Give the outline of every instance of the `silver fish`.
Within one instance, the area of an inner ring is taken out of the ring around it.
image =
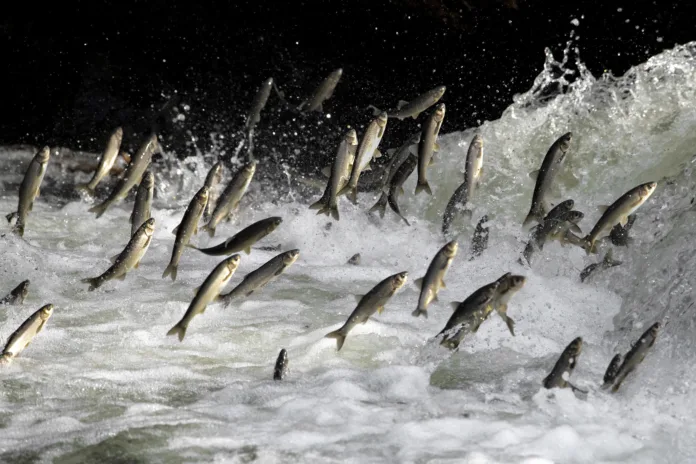
[[[602,389],[606,389],[612,386],[615,380],[619,370],[621,366],[622,356],[621,354],[616,354],[612,359],[604,375]]]
[[[482,165],[483,157],[483,148],[484,144],[481,136],[477,134],[473,138],[468,148],[464,176],[464,182],[457,188],[448,202],[443,217],[442,233],[448,237],[451,224],[456,215],[457,211],[461,211],[464,215],[470,218],[472,213],[470,209],[465,209],[481,181],[483,169]]]
[[[559,171],[569,149],[572,138],[572,133],[568,132],[555,141],[549,149],[545,157],[539,170],[531,173],[532,178],[536,176],[536,182],[533,194],[531,207],[528,215],[523,222],[523,226],[526,226],[533,221],[541,222],[546,213],[550,209],[547,198],[554,180]]]
[[[213,165],[207,174],[204,184],[209,190],[208,200],[204,211],[203,218],[204,221],[208,222],[217,200],[216,187],[222,179],[223,165],[221,161],[219,161]]]
[[[220,295],[220,299],[227,307],[235,298],[244,297],[248,297],[256,291],[261,289],[281,274],[296,261],[299,256],[300,251],[296,249],[279,254],[255,270],[246,275],[242,281],[233,289],[228,294]]]
[[[436,108],[434,112],[429,117],[424,125],[419,145],[418,153],[418,181],[415,190],[415,194],[424,191],[432,196],[432,191],[426,177],[427,168],[433,161],[433,156],[437,143],[437,139],[445,114],[445,105],[441,103]]]
[[[6,217],[9,223],[15,218],[17,219],[12,231],[22,238],[28,214],[33,208],[33,203],[40,193],[40,188],[50,156],[50,150],[48,146],[45,146],[34,156],[28,167],[20,186],[17,212],[10,213]]]
[[[394,175],[389,189],[388,198],[388,203],[391,209],[404,220],[405,223],[410,226],[409,222],[401,213],[397,201],[398,195],[404,193],[403,185],[413,172],[415,170],[417,163],[417,156],[411,154],[402,164]]]
[[[331,97],[342,75],[342,69],[338,68],[331,73],[316,89],[310,98],[301,104],[298,108],[298,110],[307,112],[312,111],[316,111],[323,112],[323,103]]]
[[[427,308],[433,300],[437,301],[437,295],[441,287],[446,289],[444,277],[453,259],[456,255],[458,250],[458,244],[454,239],[440,249],[431,262],[424,277],[415,280],[414,283],[421,288],[417,309],[412,312],[412,316],[416,317],[423,316],[427,319],[428,317]]]
[[[446,86],[439,86],[417,97],[413,100],[409,102],[404,101],[400,101],[397,107],[397,110],[390,112],[389,117],[401,120],[405,119],[409,117],[416,119],[420,113],[426,110],[439,101],[446,91]]]
[[[329,180],[324,193],[321,199],[310,206],[310,209],[319,209],[318,214],[322,214],[331,215],[335,220],[339,220],[339,215],[337,205],[338,192],[346,185],[349,180],[351,172],[351,166],[354,161],[356,149],[358,144],[357,135],[354,129],[350,129],[345,135],[338,148],[334,162],[331,169]]]
[[[325,338],[331,338],[336,339],[337,345],[337,352],[341,349],[349,332],[358,324],[367,322],[370,317],[376,312],[382,312],[386,303],[395,293],[400,288],[404,285],[407,279],[407,272],[402,272],[390,276],[379,283],[365,295],[361,297],[355,309],[341,328],[326,335]]]
[[[23,304],[24,300],[28,293],[30,282],[29,280],[25,280],[16,287],[6,296],[0,300],[0,305],[8,304],[7,305]]]
[[[612,393],[616,393],[627,376],[643,361],[649,350],[654,344],[661,326],[660,322],[656,322],[644,333],[636,343],[634,343],[631,349],[626,355],[614,378],[613,382]]]
[[[286,349],[281,349],[275,365],[274,372],[274,377],[273,375],[274,380],[283,380],[287,373],[288,369],[288,355]]]
[[[184,339],[189,324],[196,315],[204,313],[207,305],[219,299],[220,292],[233,276],[240,262],[240,256],[236,254],[225,259],[219,263],[207,277],[201,286],[196,290],[196,294],[182,319],[173,327],[167,333],[167,335],[177,335],[180,342]]]
[[[214,236],[217,225],[239,207],[240,202],[253,178],[257,165],[256,161],[251,161],[238,171],[222,193],[214,209],[209,222],[203,229],[208,231],[210,237]]]
[[[223,242],[215,246],[207,248],[198,248],[192,245],[186,245],[209,255],[215,256],[228,255],[240,251],[244,251],[250,255],[252,245],[270,233],[282,223],[282,218],[278,217],[271,217],[259,221],[249,226]]]
[[[565,388],[569,386],[573,387],[568,380],[574,369],[577,363],[577,359],[582,350],[583,341],[581,337],[577,337],[565,348],[550,374],[542,380],[542,384],[545,389],[558,388]]]
[[[137,190],[133,210],[129,220],[131,224],[131,236],[135,233],[145,221],[151,217],[151,209],[154,191],[154,176],[151,171],[147,170],[144,174]]]
[[[354,160],[350,178],[348,182],[338,194],[339,195],[350,193],[350,198],[353,203],[357,204],[358,183],[360,175],[363,170],[367,169],[370,162],[377,154],[377,150],[385,131],[387,123],[387,113],[381,113],[378,117],[371,122],[363,135]]]
[[[493,307],[506,324],[512,336],[515,336],[514,329],[514,320],[507,315],[508,304],[513,295],[519,291],[524,285],[526,281],[526,277],[519,275],[512,275],[509,271],[496,281],[500,284],[496,290],[496,294],[492,302]]]
[[[442,330],[437,336],[444,335],[440,344],[450,349],[454,349],[458,347],[466,333],[476,333],[478,329],[488,316],[493,309],[492,305],[500,282],[496,281],[479,288],[462,302],[452,302],[451,305],[454,309],[454,312]]]
[[[190,202],[179,225],[173,231],[176,236],[171,259],[162,276],[164,278],[171,274],[171,280],[176,280],[179,260],[191,238],[197,231],[199,222],[208,201],[209,195],[209,189],[204,185],[194,196]]]
[[[96,187],[103,178],[109,174],[118,156],[123,136],[123,129],[119,127],[112,132],[102,155],[97,168],[91,180],[87,183],[83,185],[80,185],[76,188],[85,190],[91,193],[94,193]]]
[[[655,190],[657,186],[657,182],[648,182],[635,187],[624,194],[605,210],[603,214],[590,232],[583,240],[584,242],[583,247],[588,254],[595,252],[595,243],[601,234],[612,228],[618,223],[624,226],[627,222],[627,218],[645,202],[652,194]]]
[[[255,96],[244,127],[249,131],[253,130],[253,129],[260,120],[260,115],[266,104],[273,86],[273,78],[268,78],[261,86]]]
[[[421,135],[419,132],[410,137],[394,154],[388,164],[382,177],[378,188],[380,192],[380,197],[373,207],[368,212],[377,211],[382,219],[385,214],[388,201],[389,187],[399,168],[410,155],[414,145],[417,149]]]
[[[31,343],[33,339],[43,328],[48,319],[51,317],[54,307],[52,304],[47,304],[34,313],[9,337],[0,357],[0,365],[8,364],[26,348]]]
[[[153,217],[144,222],[132,237],[122,252],[114,258],[112,266],[107,269],[104,273],[97,277],[82,279],[81,282],[90,284],[89,290],[92,291],[104,284],[106,281],[114,279],[124,280],[128,271],[134,268],[138,268],[141,260],[148,248],[154,233],[155,221]]]
[[[94,212],[98,218],[113,204],[125,198],[133,187],[140,183],[142,177],[149,165],[153,155],[157,151],[161,151],[156,134],[152,133],[148,138],[141,146],[136,154],[131,161],[119,182],[114,188],[109,196],[104,202],[89,209],[89,212]]]

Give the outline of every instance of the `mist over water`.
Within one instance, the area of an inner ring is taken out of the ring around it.
[[[579,61],[572,67],[548,53],[544,67],[531,90],[518,96],[500,118],[475,129],[440,135],[441,149],[428,173],[434,196],[414,196],[415,174],[407,182],[399,202],[410,228],[388,209],[384,221],[365,214],[376,199],[371,193],[359,194],[359,208],[340,200],[341,221],[334,222],[306,207],[320,197],[269,195],[275,185],[253,183],[236,220],[221,225],[214,239],[200,232],[193,243],[211,247],[251,223],[269,216],[283,216],[283,224],[256,246],[281,245],[281,251],[252,250],[242,261],[227,290],[238,284],[245,275],[282,251],[300,248],[300,259],[268,287],[227,307],[214,304],[192,321],[183,344],[165,334],[183,315],[195,291],[220,259],[186,249],[176,283],[160,277],[171,256],[175,228],[216,153],[199,154],[181,162],[167,157],[156,166],[155,236],[139,268],[91,293],[80,279],[101,274],[129,239],[131,200],[110,209],[98,221],[72,193],[72,184],[88,180],[88,174],[73,175],[57,155],[51,159],[41,194],[28,218],[24,241],[7,232],[0,240],[2,294],[26,278],[32,281],[25,305],[0,307],[0,335],[3,341],[37,308],[53,302],[54,314],[32,344],[0,374],[0,462],[114,462],[424,462],[438,457],[438,462],[625,463],[687,462],[696,455],[694,409],[694,279],[696,210],[692,205],[696,180],[696,42],[659,54],[620,77],[590,75]],[[573,133],[571,149],[555,183],[554,199],[573,199],[586,218],[579,224],[586,234],[600,216],[599,205],[610,203],[634,186],[654,179],[659,187],[638,213],[629,248],[614,248],[614,257],[624,263],[580,283],[579,271],[602,256],[587,257],[582,249],[549,242],[528,268],[517,262],[528,236],[520,226],[529,209],[534,183],[528,174],[539,167],[550,144],[568,130]],[[419,295],[412,281],[422,276],[433,256],[445,242],[440,232],[443,209],[462,179],[466,150],[475,132],[484,138],[484,181],[474,196],[472,221],[455,220],[460,248],[427,319],[411,317]],[[508,313],[517,323],[513,336],[495,313],[453,354],[433,340],[451,314],[450,305],[508,271],[528,277],[526,285],[510,302]],[[339,327],[355,307],[354,295],[364,294],[383,278],[400,271],[409,271],[409,283],[390,300],[384,312],[352,330],[340,352],[325,334]],[[599,389],[604,371],[615,352],[624,352],[656,320],[665,324],[653,349],[615,395]],[[586,342],[571,380],[589,394],[540,388],[564,346],[579,335]],[[1,212],[15,211],[17,187],[32,151],[3,151]],[[489,247],[480,258],[468,261],[473,226],[484,213],[491,217]],[[272,381],[273,364],[281,348],[288,350],[290,372],[283,382]],[[274,182],[300,187],[292,173]],[[357,251],[363,256],[360,267],[345,263]]]

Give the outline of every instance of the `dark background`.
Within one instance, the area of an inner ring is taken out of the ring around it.
[[[3,79],[0,118],[0,144],[30,143],[100,151],[110,131],[120,124],[126,131],[125,145],[132,149],[154,124],[167,151],[186,156],[215,145],[229,155],[242,137],[239,131],[256,90],[263,80],[272,76],[291,102],[298,104],[333,68],[342,67],[345,71],[334,96],[324,107],[333,117],[295,114],[272,96],[257,131],[255,155],[270,156],[309,168],[323,164],[349,123],[360,129],[372,118],[368,103],[387,110],[437,85],[445,84],[447,112],[442,132],[458,130],[496,118],[511,103],[513,95],[528,90],[543,67],[545,46],[559,59],[573,29],[582,60],[596,77],[610,69],[616,76],[666,48],[696,39],[688,2],[648,1],[644,2],[517,0],[399,0],[210,2],[204,0],[168,1],[74,2],[52,6],[27,5],[26,10],[6,10],[1,20]],[[390,120],[385,140],[388,146],[398,145],[419,126],[416,122]],[[174,94],[179,96],[164,111],[160,110]],[[186,120],[171,122],[181,112]]]

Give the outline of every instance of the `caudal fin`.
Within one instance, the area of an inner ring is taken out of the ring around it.
[[[540,222],[539,215],[532,209],[526,217],[523,223],[523,227],[527,227],[529,225],[533,222],[541,223]]]
[[[89,186],[91,185],[88,184],[79,184],[75,187],[78,191],[86,193],[90,195],[94,195],[95,191],[95,189]]]
[[[23,237],[24,231],[24,224],[20,221],[18,220],[15,225],[12,229],[12,232],[19,236],[19,237]]]
[[[99,287],[101,283],[99,278],[98,277],[96,278],[89,278],[81,279],[81,283],[86,283],[90,285],[88,291],[92,291]]]
[[[214,237],[215,233],[215,226],[214,226],[209,223],[208,223],[201,228],[202,231],[207,231],[210,237]]]
[[[588,235],[586,237],[582,239],[582,247],[586,252],[587,256],[593,253],[596,253],[596,249],[595,242],[590,239]]]
[[[171,276],[171,280],[174,281],[176,280],[177,276],[178,269],[178,265],[172,264],[170,263],[166,268],[162,276],[162,278],[164,278],[168,276],[168,275]]]
[[[102,216],[108,207],[108,203],[103,203],[93,207],[88,210],[89,212],[96,213],[96,218],[98,218]]]
[[[326,204],[323,196],[321,199],[314,203],[309,206],[309,209],[316,210],[323,210],[326,206]]]
[[[419,192],[424,191],[430,195],[432,196],[432,191],[427,180],[423,181],[418,181],[418,183],[415,189],[416,196]]]
[[[337,345],[337,351],[340,351],[345,341],[346,336],[342,333],[340,329],[326,335],[325,338],[332,338],[336,339]]]
[[[167,333],[167,336],[172,335],[177,335],[180,342],[182,342],[185,336],[187,328],[178,324],[171,328]]]
[[[385,215],[388,198],[386,193],[382,192],[380,197],[374,206],[373,205],[367,213],[372,213],[373,211],[377,211],[380,217],[380,218],[384,218]]]
[[[427,319],[428,319],[428,314],[426,309],[417,309],[412,312],[412,316],[417,317],[421,316],[421,315]]]
[[[14,218],[18,216],[18,214],[17,212],[13,212],[6,215],[6,220],[7,218],[8,223],[11,223]]]

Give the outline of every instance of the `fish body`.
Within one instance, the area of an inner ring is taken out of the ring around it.
[[[310,98],[301,104],[298,108],[298,110],[306,112],[313,111],[323,112],[323,103],[331,97],[342,75],[342,69],[338,68],[331,73],[316,89]]]
[[[266,104],[273,86],[273,78],[268,78],[260,87],[255,96],[246,120],[245,127],[248,131],[251,131],[261,119],[261,113]]]
[[[538,172],[532,199],[532,204],[528,215],[524,221],[523,226],[526,226],[533,221],[541,222],[548,210],[548,198],[554,180],[561,167],[564,160],[569,149],[572,138],[572,133],[568,132],[555,141],[549,149]]]
[[[9,305],[22,305],[28,293],[30,282],[29,280],[25,280],[16,287],[6,296],[0,300],[0,305],[6,304]]]
[[[244,251],[250,255],[252,245],[269,234],[282,223],[282,218],[278,217],[270,217],[259,221],[249,226],[223,242],[215,246],[207,248],[199,248],[189,245],[187,245],[209,255],[216,256],[228,255],[240,251]]]
[[[233,299],[241,297],[248,297],[256,291],[261,289],[281,274],[296,261],[299,256],[300,251],[296,249],[279,254],[255,270],[246,275],[242,281],[233,289],[228,294],[220,295],[220,299],[227,307]]]
[[[592,275],[600,270],[605,270],[622,264],[622,262],[613,259],[612,250],[608,250],[601,262],[588,265],[585,269],[581,270],[580,277],[581,282],[583,282]]]
[[[48,146],[45,146],[34,156],[26,171],[19,190],[18,207],[17,212],[10,213],[6,217],[9,223],[16,217],[16,222],[12,230],[16,235],[23,236],[27,215],[33,208],[33,203],[40,193],[40,187],[46,171],[47,164],[50,158],[50,150]]]
[[[542,250],[546,241],[554,236],[558,238],[563,244],[569,241],[567,236],[564,235],[559,237],[562,231],[571,229],[578,230],[574,227],[578,221],[582,219],[583,213],[572,211],[574,204],[574,200],[570,199],[558,204],[541,220],[539,224],[531,229],[530,238],[523,252],[523,256],[530,265],[533,254],[536,250]]]
[[[606,389],[612,386],[615,380],[619,370],[621,366],[622,356],[621,354],[616,354],[612,359],[604,375],[602,389]]]
[[[233,276],[240,262],[240,256],[237,253],[221,261],[206,278],[202,285],[198,288],[195,295],[182,319],[173,327],[167,333],[167,335],[177,335],[180,342],[184,339],[188,327],[190,323],[196,315],[204,313],[207,305],[218,299],[221,291]]]
[[[283,380],[287,373],[288,369],[288,355],[286,349],[281,349],[276,362],[274,370],[274,377],[273,375],[274,380]]]
[[[132,188],[140,182],[151,161],[153,154],[157,151],[161,150],[155,133],[152,133],[141,146],[136,154],[132,159],[121,179],[104,202],[89,209],[89,211],[95,213],[98,219],[110,206],[126,197]]]
[[[337,150],[336,157],[332,166],[328,183],[322,198],[317,202],[310,206],[310,209],[319,209],[318,214],[322,214],[331,215],[335,220],[339,220],[339,214],[337,206],[337,202],[338,192],[348,183],[351,173],[351,167],[354,161],[356,151],[358,143],[357,135],[354,129],[350,129],[345,135]]]
[[[219,198],[208,223],[203,229],[207,230],[211,237],[215,235],[215,230],[217,226],[221,221],[229,216],[234,211],[238,209],[240,202],[253,178],[257,165],[256,161],[251,161],[238,171],[222,193]]]
[[[512,336],[515,336],[514,329],[514,320],[507,315],[508,304],[513,295],[519,291],[524,285],[526,281],[526,277],[519,275],[513,275],[508,272],[496,281],[500,284],[496,290],[496,294],[492,302],[493,307],[506,324]]]
[[[473,196],[476,187],[481,183],[483,156],[483,148],[484,144],[481,136],[477,134],[473,138],[468,148],[465,167],[464,182],[457,188],[448,202],[443,217],[443,222],[442,231],[445,236],[448,236],[451,224],[458,210],[463,212],[467,216],[471,216],[471,211],[465,208]]]
[[[129,219],[131,224],[131,236],[135,233],[145,221],[151,217],[151,209],[154,191],[154,177],[151,171],[147,170],[144,174],[138,187],[135,199],[133,211]]]
[[[382,313],[385,305],[395,292],[405,284],[407,279],[407,272],[402,272],[390,276],[379,283],[365,295],[361,297],[360,301],[355,309],[341,328],[326,335],[325,338],[332,338],[336,339],[337,345],[337,352],[341,349],[349,332],[358,324],[367,322],[370,317],[376,312]]]
[[[648,329],[632,347],[626,355],[617,372],[613,381],[612,393],[616,393],[625,379],[644,359],[650,349],[655,343],[661,324],[657,321]]]
[[[600,235],[611,229],[618,223],[623,226],[627,223],[628,217],[644,203],[652,194],[655,190],[657,186],[657,182],[648,182],[635,187],[624,194],[606,209],[591,231],[583,240],[583,247],[588,254],[595,252],[595,243]]]
[[[424,125],[422,134],[420,139],[418,153],[418,180],[414,194],[424,191],[432,196],[432,191],[428,182],[426,174],[428,166],[432,163],[437,139],[445,114],[445,104],[439,104]]]
[[[568,380],[574,369],[577,363],[577,359],[581,352],[583,341],[581,337],[577,337],[565,348],[550,374],[542,381],[543,387],[547,389],[556,388],[564,388],[571,386]]]
[[[213,165],[207,174],[204,184],[208,189],[209,194],[203,216],[203,220],[208,221],[217,199],[217,195],[215,194],[216,188],[222,179],[223,165],[221,161],[219,161]]]
[[[111,134],[92,179],[86,184],[77,187],[86,190],[91,193],[94,193],[96,187],[103,178],[109,174],[119,154],[123,136],[123,129],[118,126]]]
[[[403,185],[416,168],[417,162],[417,156],[413,155],[410,155],[397,170],[390,185],[387,200],[391,209],[405,221],[407,225],[410,225],[408,221],[401,213],[397,201],[398,195],[404,192]]]
[[[401,101],[396,110],[390,112],[389,117],[401,120],[411,117],[411,118],[416,119],[421,113],[437,103],[444,94],[446,90],[446,86],[439,86],[417,97],[409,102]]]
[[[349,193],[351,201],[357,205],[358,182],[361,172],[367,168],[370,162],[374,157],[385,131],[387,123],[387,113],[382,113],[369,124],[364,134],[357,150],[353,164],[350,178],[347,184],[339,191],[338,195]]]
[[[417,149],[421,136],[420,132],[413,135],[394,153],[385,170],[385,175],[382,176],[379,188],[380,196],[378,200],[368,212],[377,211],[382,219],[385,215],[388,198],[389,188],[395,175],[400,167],[411,154],[412,147],[415,145]]]
[[[458,250],[458,245],[457,241],[453,240],[440,249],[431,262],[424,277],[413,282],[421,288],[417,309],[412,312],[412,316],[417,317],[421,316],[428,317],[427,308],[433,300],[437,300],[437,295],[440,289],[445,287],[444,277],[453,259],[456,255]]]
[[[448,348],[453,349],[457,348],[467,333],[475,333],[488,316],[493,309],[492,304],[497,293],[500,282],[496,281],[485,285],[478,289],[474,292],[462,302],[452,302],[452,306],[455,308],[452,315],[438,336],[444,335],[440,344]]]
[[[154,232],[155,222],[155,218],[150,218],[142,224],[132,237],[124,249],[115,259],[112,265],[104,273],[97,277],[84,279],[81,282],[90,284],[89,291],[94,290],[102,285],[107,281],[114,279],[123,280],[131,269],[138,267],[141,260],[148,248],[152,239]]]
[[[47,304],[35,312],[9,337],[3,350],[0,356],[0,365],[8,364],[26,348],[32,341],[35,336],[41,331],[52,314],[54,307],[52,304]]]
[[[183,252],[193,235],[197,232],[198,224],[209,199],[209,188],[204,185],[194,196],[190,202],[179,225],[173,230],[176,236],[171,259],[162,276],[164,278],[170,275],[172,280],[176,280],[179,261]]]

